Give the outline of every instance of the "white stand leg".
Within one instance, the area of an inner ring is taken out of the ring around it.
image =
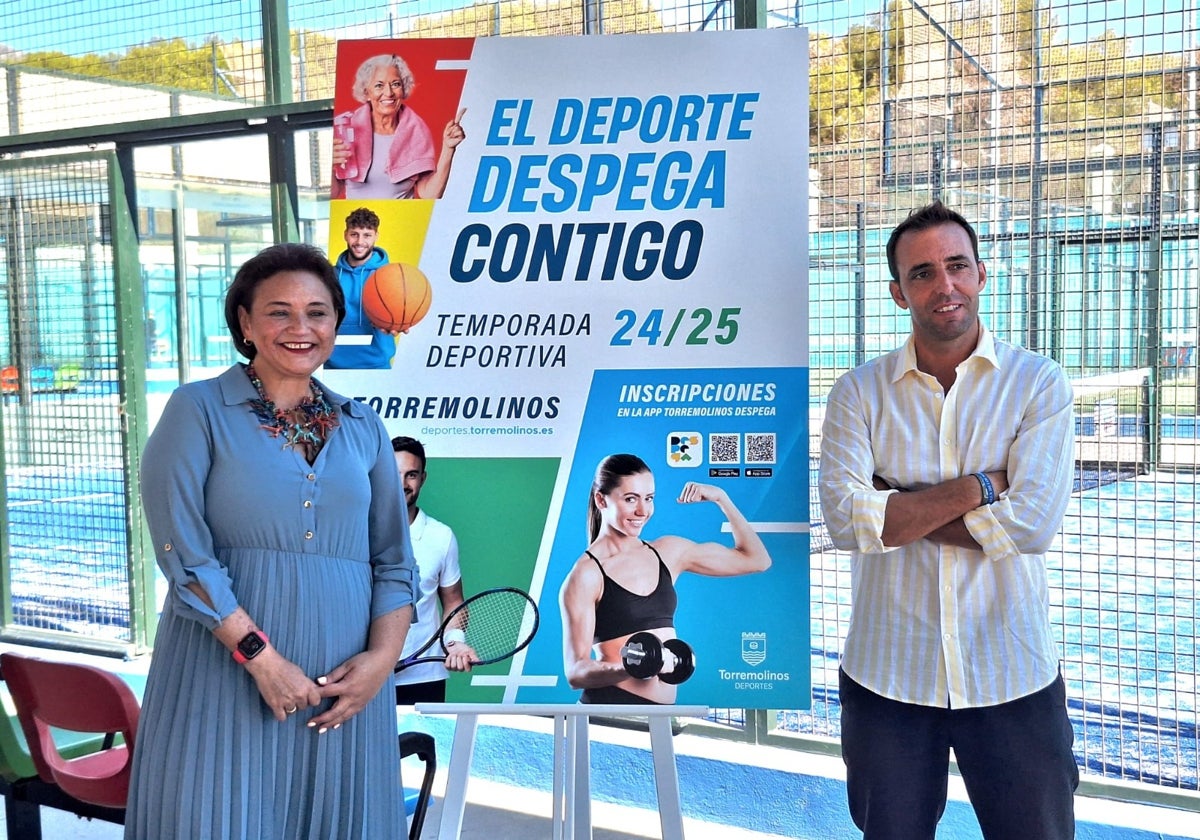
[[[673,747],[671,727],[671,718],[656,716],[649,718],[649,725],[661,827],[663,840],[683,840],[684,836],[677,768]]]
[[[571,832],[568,836],[572,840],[592,840],[592,830],[590,788],[590,745],[588,727],[588,717],[584,715],[571,715],[571,722],[573,733],[573,753],[574,761],[572,807],[570,812]]]
[[[552,823],[552,840],[567,840],[562,833],[566,822],[565,815],[567,811],[568,769],[573,759],[570,747],[568,717],[561,715],[554,715],[554,749]]]
[[[459,840],[466,803],[466,789],[480,714],[513,714],[554,716],[554,760],[552,836],[555,840],[593,840],[591,811],[589,716],[645,717],[648,721],[663,840],[684,840],[679,784],[671,731],[671,716],[705,716],[709,710],[702,706],[655,706],[594,705],[567,707],[559,705],[495,706],[488,704],[417,704],[416,711],[423,713],[458,715],[438,836],[439,840]]]
[[[443,802],[438,836],[440,840],[459,840],[466,803],[466,791],[478,722],[478,715],[474,713],[460,714],[457,719],[449,766],[446,792]]]

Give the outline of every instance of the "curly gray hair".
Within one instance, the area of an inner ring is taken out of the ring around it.
[[[377,55],[367,59],[357,69],[353,85],[352,93],[355,100],[361,103],[368,102],[367,92],[373,77],[377,71],[389,67],[393,67],[398,71],[402,87],[402,99],[406,99],[411,93],[415,85],[415,81],[412,73],[405,61],[397,55]]]

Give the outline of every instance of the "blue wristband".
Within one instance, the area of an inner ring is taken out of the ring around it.
[[[982,492],[982,504],[989,505],[996,501],[996,496],[994,486],[988,476],[983,471],[973,474],[980,484]]]

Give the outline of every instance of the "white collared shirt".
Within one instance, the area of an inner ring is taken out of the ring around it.
[[[423,509],[418,508],[417,516],[410,526],[410,536],[420,584],[420,594],[415,606],[412,622],[405,642],[401,658],[414,654],[438,629],[444,617],[441,613],[440,588],[452,586],[461,579],[458,544],[455,535],[449,526],[427,515]],[[395,675],[395,684],[402,685],[447,679],[448,671],[442,663],[432,662],[412,666]],[[435,645],[421,655],[430,656],[442,655],[441,646]],[[402,507],[402,515],[407,516],[407,510]]]
[[[983,327],[976,351],[957,368],[956,382],[946,394],[933,376],[918,371],[913,341],[842,376],[832,387],[824,420],[819,490],[824,517],[836,548],[852,551],[852,612],[841,666],[852,679],[878,694],[899,701],[935,707],[981,707],[1011,701],[1046,687],[1057,675],[1059,657],[1049,625],[1045,555],[1060,527],[1072,489],[1074,424],[1072,388],[1059,366],[1048,358],[997,340]],[[975,472],[1006,469],[1010,487],[993,505],[977,507],[962,518],[982,550],[963,549],[922,539],[898,548],[886,548],[881,541],[887,497],[896,490],[875,491],[871,478],[877,474],[893,487],[918,490]]]

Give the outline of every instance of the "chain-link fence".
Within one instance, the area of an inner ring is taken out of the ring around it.
[[[712,30],[750,25],[808,28],[810,59],[810,265],[808,283],[814,447],[824,397],[837,374],[902,342],[908,325],[887,294],[883,247],[888,231],[911,208],[939,197],[977,223],[989,280],[981,314],[997,335],[1054,356],[1076,382],[1078,447],[1077,489],[1059,542],[1051,553],[1052,615],[1062,648],[1081,765],[1091,772],[1195,791],[1196,775],[1197,356],[1200,214],[1197,13],[1181,5],[1120,6],[1075,0],[931,0],[650,3],[493,2],[472,4],[293,1],[281,21],[278,5],[206,0],[147,5],[54,0],[0,5],[0,79],[9,100],[7,136],[62,131],[64,145],[81,142],[78,129],[136,119],[224,113],[278,101],[315,102],[332,97],[334,51],[338,38],[565,34]],[[116,418],[87,406],[103,405],[114,330],[104,322],[104,246],[87,202],[67,198],[55,231],[32,204],[7,228],[5,277],[9,329],[2,356],[10,541],[46,535],[38,510],[47,500],[105,495],[100,473],[117,465],[110,441]],[[178,381],[181,358],[202,367],[228,360],[212,311],[230,267],[268,236],[270,201],[246,160],[265,170],[260,150],[241,158],[191,140],[138,151],[140,233],[151,315],[149,370],[165,369],[164,392]],[[837,736],[836,666],[850,606],[848,560],[821,540],[821,513],[814,503],[812,573],[813,709],[779,714],[782,729]],[[319,241],[327,223],[329,131],[297,134],[295,167],[303,231]],[[285,89],[272,90],[280,74],[263,33],[282,24],[290,34]],[[34,464],[68,484],[17,493]],[[16,244],[17,232],[48,237],[32,250]],[[26,615],[17,576],[11,591],[16,618]],[[200,318],[179,319],[178,301],[191,299]],[[746,717],[735,711],[719,717],[740,728]],[[115,569],[124,548],[105,547]]]

